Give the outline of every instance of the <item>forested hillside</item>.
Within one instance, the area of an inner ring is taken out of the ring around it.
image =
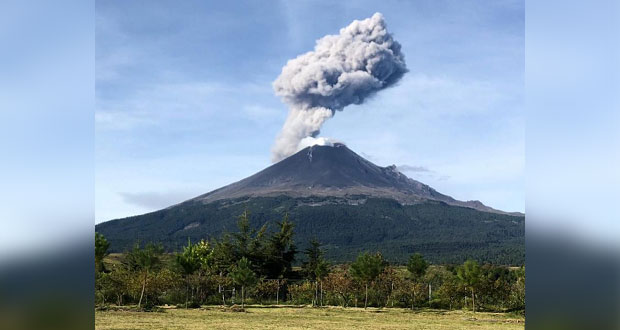
[[[167,251],[179,251],[187,242],[188,238],[195,242],[235,230],[237,218],[246,208],[251,214],[251,226],[258,228],[269,222],[270,231],[275,228],[273,224],[287,214],[295,226],[295,242],[302,250],[313,237],[323,242],[327,259],[336,262],[350,262],[362,251],[380,251],[389,262],[404,263],[409,255],[414,252],[422,253],[431,263],[460,263],[471,258],[494,264],[523,265],[525,258],[524,233],[524,217],[484,212],[465,207],[453,206],[440,202],[429,202],[413,205],[403,205],[394,200],[356,196],[346,198],[332,197],[313,197],[297,198],[282,196],[278,197],[261,197],[224,200],[208,203],[192,200],[153,213],[106,222],[96,226],[96,231],[106,236],[110,243],[111,252],[120,252],[131,248],[136,241],[162,243]]]

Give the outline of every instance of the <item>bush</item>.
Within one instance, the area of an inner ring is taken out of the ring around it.
[[[315,291],[314,284],[308,281],[297,284],[293,284],[288,286],[289,296],[290,301],[296,304],[311,304],[314,297]]]

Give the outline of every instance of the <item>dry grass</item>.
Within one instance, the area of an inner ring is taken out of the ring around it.
[[[166,309],[161,312],[135,312],[119,310],[96,311],[95,316],[96,329],[200,329],[394,329],[524,329],[524,318],[512,315],[458,311],[425,310],[412,312],[404,309],[374,309],[324,307],[326,308],[264,307],[256,306],[246,307],[246,312],[237,312],[213,306],[200,309]]]

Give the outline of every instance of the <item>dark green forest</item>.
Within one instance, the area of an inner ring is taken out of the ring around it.
[[[282,196],[271,197],[244,198],[233,200],[223,200],[207,204],[197,201],[188,201],[163,210],[143,215],[105,222],[96,226],[96,231],[104,235],[110,243],[110,252],[122,252],[132,248],[136,241],[161,243],[167,252],[180,251],[189,239],[196,242],[202,239],[210,239],[235,230],[237,217],[247,209],[251,214],[250,225],[257,228],[267,225],[267,231],[275,230],[275,222],[286,214],[295,227],[295,236],[300,248],[304,249],[313,238],[322,242],[326,258],[332,262],[339,263],[353,261],[362,251],[376,251],[393,264],[404,264],[412,253],[419,252],[430,262],[436,264],[459,264],[468,259],[499,265],[523,265],[525,260],[524,227],[524,217],[484,212],[464,207],[451,206],[440,202],[430,202],[413,205],[403,205],[394,200],[356,196],[352,198],[321,197],[295,198]]]

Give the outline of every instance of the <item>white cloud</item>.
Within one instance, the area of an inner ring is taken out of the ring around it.
[[[194,197],[199,194],[194,191],[167,191],[165,192],[123,192],[119,193],[125,203],[126,203],[149,209],[161,209],[178,203]]]

